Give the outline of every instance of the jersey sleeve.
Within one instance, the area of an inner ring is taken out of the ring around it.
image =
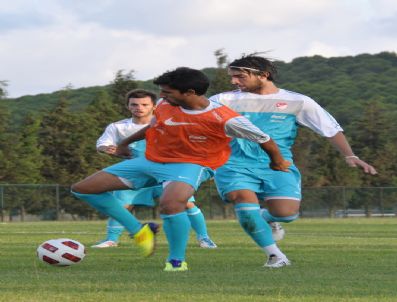
[[[113,123],[108,125],[103,133],[98,139],[96,143],[96,148],[103,146],[117,145],[118,143],[118,139],[117,130]]]
[[[264,143],[270,140],[270,136],[263,132],[246,118],[242,116],[238,116],[228,120],[225,124],[225,132],[227,136],[231,137],[248,139],[249,140],[258,143]]]
[[[297,121],[299,125],[305,126],[311,129],[315,132],[325,137],[333,137],[339,132],[343,131],[342,127],[338,123],[333,116],[329,113],[311,98],[307,97],[304,100],[303,106],[301,110],[297,115]]]

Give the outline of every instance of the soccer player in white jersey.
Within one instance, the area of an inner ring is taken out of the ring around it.
[[[254,54],[245,56],[230,63],[228,69],[232,84],[237,86],[239,90],[221,93],[209,99],[227,105],[247,118],[260,129],[271,136],[278,145],[283,155],[288,161],[293,162],[293,157],[291,151],[297,132],[298,126],[306,126],[322,136],[327,138],[342,155],[349,166],[362,168],[364,172],[373,175],[377,173],[375,168],[358,158],[353,152],[343,133],[342,129],[335,119],[310,97],[297,93],[278,88],[273,82],[277,69],[271,61],[263,57]],[[232,154],[228,162],[216,171],[215,180],[219,192],[223,199],[234,203],[236,213],[243,228],[260,247],[264,248],[264,241],[271,242],[271,232],[265,232],[269,238],[263,238],[254,233],[255,228],[266,228],[273,227],[273,239],[280,240],[284,235],[284,231],[278,222],[290,222],[298,218],[301,198],[301,178],[298,170],[293,164],[290,168],[290,174],[263,168],[270,160],[256,145],[246,140],[235,139],[231,142]],[[268,257],[265,267],[280,267],[290,264],[289,260],[283,255],[275,253],[265,247]],[[260,209],[259,200],[264,200],[268,209]]]
[[[132,117],[109,124],[102,135],[97,141],[96,147],[98,151],[114,156],[116,151],[117,145],[123,140],[148,125],[152,118],[156,103],[156,95],[152,92],[141,89],[135,89],[126,94],[126,105]],[[137,190],[124,190],[114,191],[113,195],[119,199],[120,203],[130,211],[136,206],[154,207],[155,203],[154,199],[158,198],[162,193],[161,185]],[[205,248],[217,248],[216,244],[209,237],[204,216],[200,209],[194,203],[194,197],[191,198],[187,204],[187,212],[191,225],[195,232],[200,247]],[[109,218],[107,226],[107,235],[105,239],[91,246],[95,248],[101,248],[116,247],[124,228],[119,222],[112,218]],[[132,157],[137,157],[144,156],[146,145],[145,139],[129,144]]]
[[[97,209],[116,219],[125,226],[137,244],[147,251],[146,255],[153,254],[155,235],[148,226],[135,226],[131,223],[134,217],[113,198],[109,191],[133,188],[142,188],[162,183],[164,189],[160,199],[160,211],[163,222],[163,229],[166,235],[169,249],[164,272],[179,272],[189,270],[185,258],[190,226],[186,211],[187,199],[192,196],[202,182],[213,176],[213,172],[227,161],[231,152],[229,144],[233,137],[245,138],[257,143],[263,151],[269,154],[271,169],[288,172],[289,162],[283,158],[275,142],[246,119],[226,106],[219,103],[210,101],[204,96],[209,86],[209,80],[201,71],[185,67],[181,67],[161,75],[153,82],[160,86],[160,96],[164,99],[157,104],[154,118],[148,127],[144,128],[123,141],[117,148],[118,154],[130,154],[128,147],[130,143],[146,138],[145,158],[141,157],[126,160],[106,168],[72,185],[72,193]]]

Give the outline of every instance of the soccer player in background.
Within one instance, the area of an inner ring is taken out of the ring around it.
[[[284,158],[293,163],[291,148],[295,140],[298,125],[305,126],[328,139],[332,144],[344,157],[349,166],[362,168],[364,172],[373,175],[377,173],[375,168],[358,158],[353,152],[343,133],[342,129],[335,119],[310,97],[297,93],[278,88],[274,83],[274,78],[277,71],[275,66],[270,60],[254,54],[242,57],[230,63],[228,69],[232,84],[237,86],[239,90],[221,93],[210,98],[210,100],[224,104],[243,115],[261,130],[269,134],[275,141],[279,147]],[[290,173],[282,173],[266,167],[270,159],[257,145],[246,140],[235,139],[231,142],[232,154],[228,162],[216,171],[215,180],[219,192],[223,199],[234,203],[237,216],[248,215],[249,210],[253,217],[249,222],[263,225],[263,220],[269,223],[278,222],[291,222],[298,218],[301,198],[301,176],[295,165],[290,166]],[[289,264],[287,260],[275,255],[269,258],[267,265],[282,266]],[[262,247],[262,242],[256,238],[254,233],[243,220],[242,225],[246,232],[250,234],[258,245]],[[259,199],[265,200],[267,208],[260,211]],[[280,226],[277,230],[281,239],[284,230]],[[260,212],[263,219],[258,219]]]
[[[269,136],[261,131],[246,119],[224,105],[210,101],[204,96],[209,86],[209,79],[199,70],[182,67],[163,74],[154,81],[160,88],[160,95],[163,99],[157,105],[154,118],[149,126],[144,128],[123,141],[116,153],[120,155],[129,153],[128,146],[132,142],[146,138],[147,143],[145,156],[127,160],[104,169],[73,185],[72,190],[76,196],[86,201],[99,210],[120,221],[133,236],[137,236],[140,229],[131,224],[131,214],[112,197],[109,191],[131,188],[140,188],[162,183],[163,193],[160,198],[160,212],[169,247],[169,253],[164,271],[187,271],[185,255],[189,234],[190,223],[185,210],[187,201],[194,193],[201,183],[213,175],[213,171],[226,162],[230,154],[229,142],[233,136],[248,139],[257,143],[271,158],[270,165],[273,169],[288,172],[289,162],[282,157],[277,146]],[[154,244],[154,233],[149,227],[145,230],[147,237],[145,246],[153,250]],[[274,243],[273,248],[279,250]]]
[[[117,145],[123,140],[148,125],[152,118],[156,103],[157,98],[156,94],[146,90],[140,89],[136,89],[127,93],[126,98],[126,106],[131,114],[131,118],[124,119],[110,124],[106,127],[105,131],[97,141],[96,146],[97,150],[112,156],[116,156]],[[113,192],[114,197],[120,201],[121,205],[125,207],[130,211],[136,206],[155,207],[156,204],[154,200],[160,196],[162,192],[162,185],[152,187],[139,189],[140,190],[119,190]],[[191,197],[187,205],[187,213],[192,227],[196,233],[196,237],[201,248],[217,248],[216,244],[208,236],[206,224],[204,216],[200,209],[194,203],[194,197]],[[109,217],[107,225],[107,235],[105,239],[91,246],[95,248],[101,248],[116,247],[124,228],[117,220]],[[133,143],[129,145],[132,158],[144,156],[146,145],[145,139]]]

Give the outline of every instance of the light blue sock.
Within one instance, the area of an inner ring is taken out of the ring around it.
[[[235,205],[235,212],[237,217],[240,224],[248,235],[256,242],[259,247],[265,247],[271,245],[275,243],[272,236],[272,232],[271,228],[268,223],[264,221],[259,212],[260,208],[259,204],[251,203],[241,203]]]
[[[295,220],[299,217],[299,214],[297,214],[289,216],[280,217],[274,216],[266,209],[261,209],[260,212],[261,212],[261,216],[268,222],[283,222],[287,223],[291,222]]]
[[[185,257],[186,249],[189,237],[189,233],[191,225],[186,211],[180,213],[168,215],[169,214],[161,214],[160,216],[163,220],[163,229],[166,235],[168,241],[169,249],[169,255],[167,261],[172,260],[179,260],[184,261]]]
[[[107,236],[106,240],[109,241],[111,241],[118,242],[120,237],[122,234],[124,230],[124,227],[116,220],[112,218],[110,218],[108,219],[107,230]]]
[[[203,214],[201,210],[196,206],[193,207],[186,210],[189,219],[192,227],[196,234],[196,236],[198,240],[209,237],[207,231],[206,222]]]
[[[85,194],[74,192],[72,190],[72,194],[88,203],[93,207],[102,213],[116,220],[124,226],[132,236],[135,234],[141,229],[142,225],[127,209],[122,206],[120,202],[111,192],[107,192],[98,194]]]

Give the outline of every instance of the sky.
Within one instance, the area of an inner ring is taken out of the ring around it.
[[[0,0],[0,81],[7,81],[8,98],[57,91],[71,84],[75,88],[110,84],[118,70],[133,71],[137,80],[148,80],[176,67],[185,66],[199,69],[216,66],[215,51],[222,48],[230,60],[252,52],[267,51],[267,57],[288,62],[297,57],[319,55],[326,57],[349,56],[365,53],[375,54],[384,51],[397,52],[397,0],[280,0],[274,1],[256,0],[58,0]]]

